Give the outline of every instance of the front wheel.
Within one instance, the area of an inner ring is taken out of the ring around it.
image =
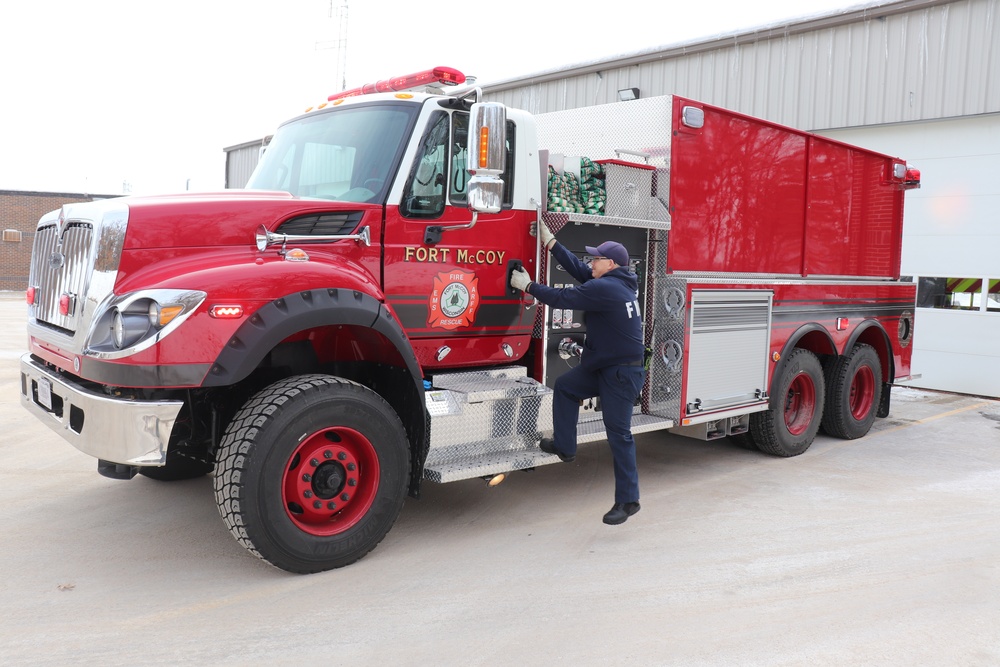
[[[769,410],[751,414],[750,427],[753,440],[761,451],[777,456],[788,457],[799,455],[806,451],[815,437],[821,422],[825,397],[824,377],[822,367],[816,355],[806,349],[795,349],[789,354],[779,376],[773,379]]]
[[[882,386],[882,373],[880,360],[874,348],[866,344],[858,344],[847,354],[836,359],[827,369],[827,390],[826,405],[822,424],[825,431],[832,436],[848,439],[855,439],[866,435],[872,427],[881,398]]]
[[[333,376],[309,375],[288,378],[263,389],[248,401],[228,426],[217,459],[214,485],[217,504],[228,528],[239,542],[253,554],[289,572],[310,573],[345,566],[363,557],[383,539],[397,518],[404,500],[409,469],[409,448],[403,426],[395,412],[380,396],[359,384]]]

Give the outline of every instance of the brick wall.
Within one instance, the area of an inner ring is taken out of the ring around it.
[[[31,254],[37,222],[41,216],[68,203],[85,202],[109,198],[109,195],[91,195],[68,193],[55,193],[0,190],[0,229],[6,232],[0,242],[0,291],[24,291],[27,286]],[[11,232],[19,232],[20,240],[7,239],[19,235]]]

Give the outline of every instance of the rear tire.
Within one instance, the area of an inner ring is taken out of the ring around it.
[[[846,355],[838,358],[830,364],[827,370],[827,395],[822,425],[825,432],[833,436],[846,439],[855,439],[865,436],[872,427],[882,396],[882,373],[880,360],[874,348],[866,344],[858,344]]]
[[[760,451],[777,456],[788,457],[800,455],[808,449],[815,437],[821,423],[825,396],[825,387],[822,367],[816,355],[806,349],[795,349],[788,356],[779,377],[773,379],[769,410],[752,414],[750,421],[750,430],[754,441]]]
[[[376,393],[352,381],[325,375],[303,375],[276,382],[250,398],[228,426],[217,459],[214,489],[220,513],[235,538],[249,551],[279,568],[296,573],[310,573],[345,566],[363,557],[383,539],[398,516],[404,500],[409,471],[409,447],[403,426],[393,409]]]

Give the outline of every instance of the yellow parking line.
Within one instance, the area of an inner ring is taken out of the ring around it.
[[[952,410],[887,429],[878,431],[871,435],[879,435],[893,432],[914,426],[923,424],[947,417],[964,412],[972,410],[989,405],[989,402],[981,402],[968,406]]]

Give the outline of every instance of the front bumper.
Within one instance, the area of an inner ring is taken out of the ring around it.
[[[35,361],[29,353],[20,358],[21,374],[21,404],[79,450],[98,459],[133,466],[159,466],[165,463],[168,442],[177,416],[182,406],[183,401],[138,401],[111,397],[91,391]]]

